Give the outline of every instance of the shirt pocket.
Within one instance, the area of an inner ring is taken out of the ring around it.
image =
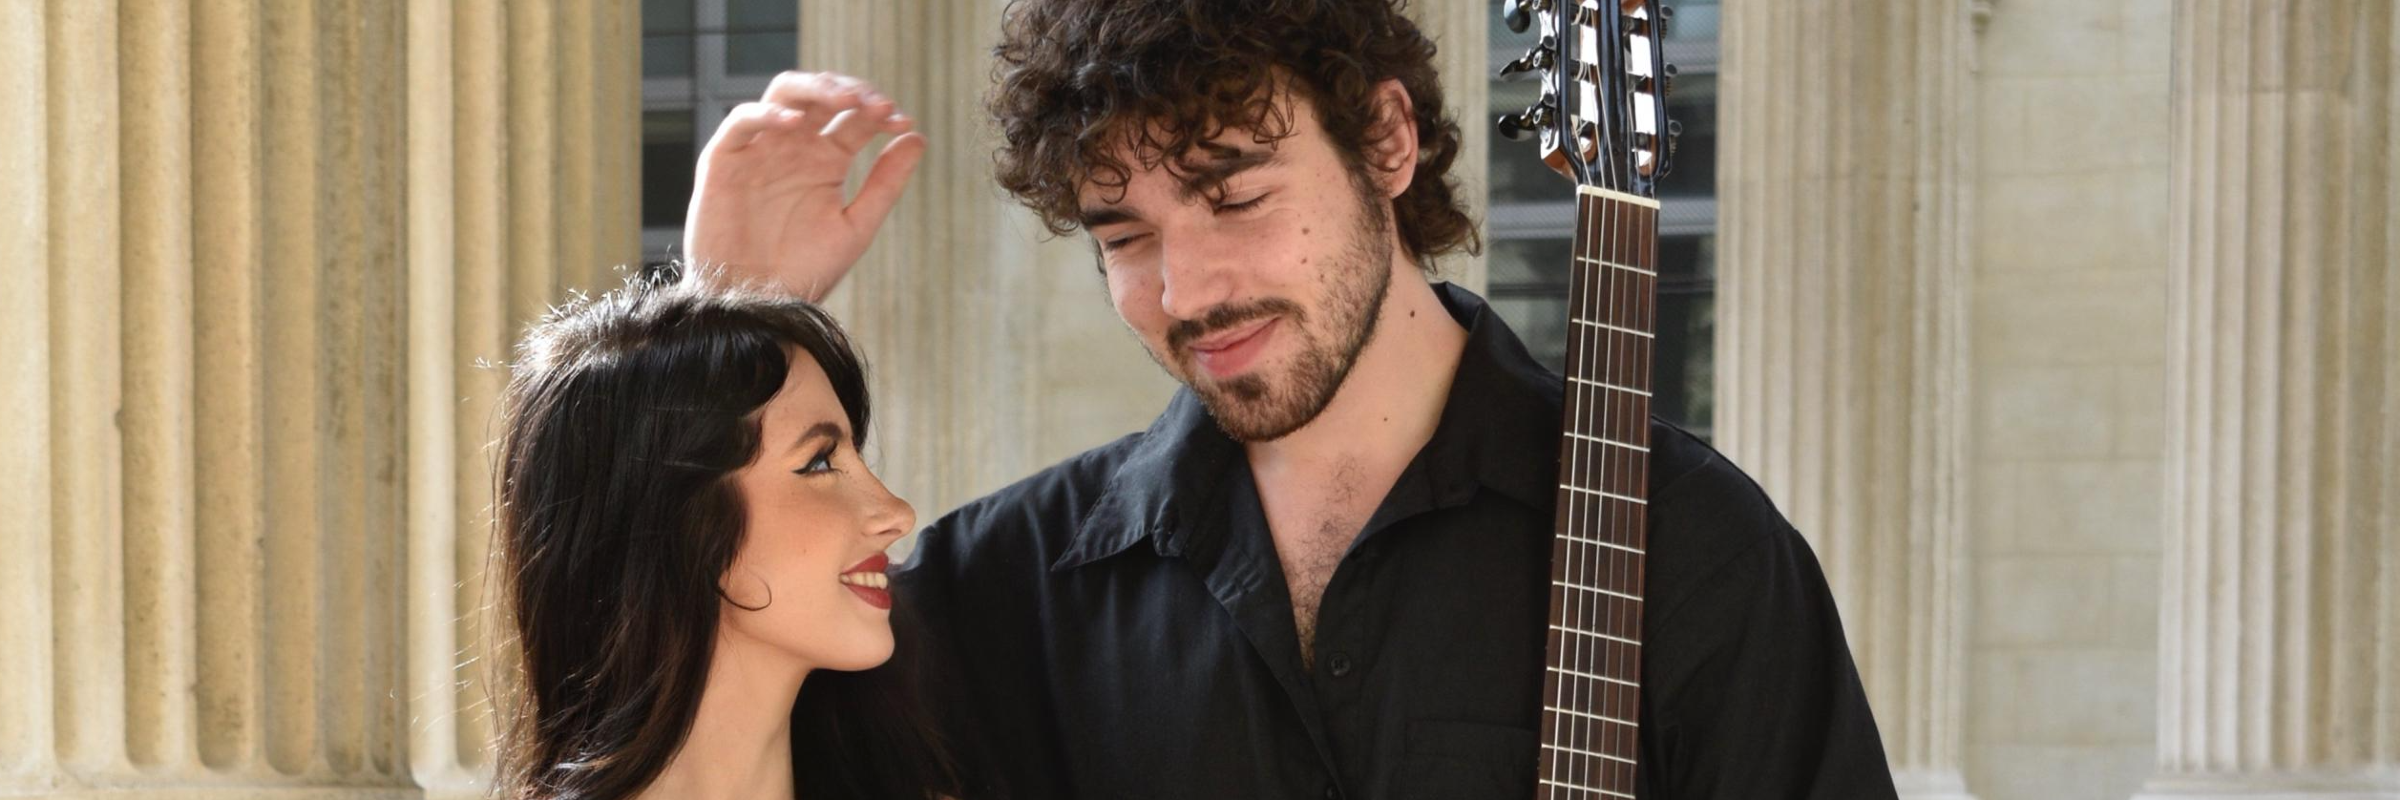
[[[1406,800],[1454,800],[1480,798],[1502,798],[1510,800],[1532,796],[1538,760],[1538,735],[1533,731],[1502,725],[1466,722],[1417,720],[1408,723],[1404,759],[1398,777],[1396,797]]]

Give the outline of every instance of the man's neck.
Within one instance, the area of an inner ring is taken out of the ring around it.
[[[1279,439],[1245,445],[1250,463],[1260,477],[1297,470],[1316,470],[1337,464],[1395,476],[1431,438],[1441,416],[1468,336],[1465,328],[1452,318],[1432,287],[1412,263],[1398,261],[1373,339],[1363,348],[1348,375],[1322,412],[1305,426]]]
[[[698,711],[685,742],[659,776],[640,794],[641,799],[688,798],[699,800],[788,800],[796,794],[790,748],[791,727],[789,714],[808,670],[790,666],[788,658],[768,651],[763,643],[727,635],[720,637]]]

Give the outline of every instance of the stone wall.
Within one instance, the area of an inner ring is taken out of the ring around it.
[[[0,580],[0,794],[131,797],[419,797],[421,785],[472,793],[486,735],[476,627],[489,481],[485,443],[502,363],[522,323],[569,288],[598,286],[637,253],[635,7],[630,1],[446,5],[372,0],[75,2],[0,8],[0,78],[16,109],[0,127],[0,234],[13,244],[0,350],[0,448],[0,545],[10,552]]]

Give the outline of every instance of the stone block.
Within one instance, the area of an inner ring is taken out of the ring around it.
[[[2098,271],[1995,276],[1976,291],[1974,337],[1976,360],[1982,365],[2017,364],[2029,365],[2136,364],[2155,367],[2166,359],[2167,321],[2163,270],[2149,269],[2137,271]]]
[[[1985,656],[1990,665],[1976,691],[1982,714],[1996,718],[1988,725],[1977,726],[1992,744],[2033,744],[2096,748],[2148,744],[2156,728],[2157,663],[2153,649],[2038,648],[2000,650]],[[2095,615],[2095,624],[2106,624]]]
[[[2022,506],[2017,515],[2018,528],[2005,533],[2017,543],[2019,553],[2153,555],[2161,551],[2160,533],[2163,520],[2163,463],[2154,460],[2102,461],[2062,461],[2031,465],[2020,471]]]
[[[1977,646],[2046,646],[2095,645],[2105,643],[2114,631],[2107,614],[2095,614],[2095,604],[2116,597],[2111,558],[2088,556],[1990,556],[1978,560],[1975,571],[1973,637]]]
[[[2161,168],[2050,175],[2006,174],[1980,182],[1975,215],[1977,235],[1975,269],[1979,279],[1993,273],[2096,272],[2142,268],[2164,269],[2168,243],[2165,222],[2169,206],[2166,172]],[[1988,145],[1987,149],[2011,153],[2007,158],[2021,158],[2004,145]]]
[[[2117,59],[2110,55],[2123,45],[2125,18],[2121,3],[2065,0],[2008,0],[1998,4],[1984,35],[1981,66],[1983,74],[2000,77],[2103,75],[2120,69]]]
[[[1982,458],[2044,459],[2105,457],[2113,448],[2116,407],[2115,367],[2100,365],[2064,366],[1993,366],[1978,368],[1977,449]]]
[[[2152,748],[2132,746],[2089,748],[2042,744],[2012,744],[1979,749],[1970,760],[1969,789],[1981,800],[2122,800],[2137,791],[2153,764]]]

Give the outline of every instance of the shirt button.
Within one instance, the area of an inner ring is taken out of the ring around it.
[[[1339,800],[1341,796],[1337,786],[1329,783],[1324,790],[1324,797],[1328,800]]]
[[[1330,655],[1327,662],[1330,674],[1335,678],[1344,678],[1351,673],[1353,666],[1351,659],[1346,653],[1337,652]],[[1329,787],[1329,792],[1334,791]]]

